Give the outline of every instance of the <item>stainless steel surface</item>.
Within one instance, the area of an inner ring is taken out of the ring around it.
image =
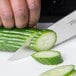
[[[51,29],[54,30],[57,33],[57,37],[58,39],[57,39],[57,43],[56,44],[57,45],[62,43],[70,39],[70,38],[72,38],[76,36],[76,11],[73,12],[70,14],[69,15],[58,21],[58,22],[57,22],[51,26],[51,23],[47,23],[45,24],[45,23],[40,23],[38,24],[38,28],[40,28],[40,29]],[[31,53],[27,50],[23,46],[24,50],[22,50],[22,48],[19,49],[17,52],[11,57],[10,60],[17,60],[18,59],[24,58],[30,56],[34,51],[33,52],[30,49]],[[28,52],[26,53],[26,52]],[[28,54],[27,54],[28,53]]]

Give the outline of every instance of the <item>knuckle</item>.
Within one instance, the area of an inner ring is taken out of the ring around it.
[[[18,19],[27,19],[28,18],[28,14],[26,10],[25,12],[25,9],[19,9],[15,11],[15,17]]]
[[[8,12],[3,12],[1,15],[2,19],[5,20],[9,20],[13,19],[13,17],[12,13]]]

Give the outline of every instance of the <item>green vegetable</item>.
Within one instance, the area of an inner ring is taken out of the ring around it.
[[[32,55],[32,57],[38,61],[39,62],[43,64],[50,65],[55,65],[59,64],[63,62],[63,60],[61,56],[60,52],[56,51],[40,51],[42,52],[38,52]]]
[[[40,51],[44,51],[44,49],[47,50],[51,48],[52,48],[52,45],[53,47],[56,41],[56,33],[50,30],[42,30],[30,28],[24,29],[19,29],[15,28],[11,29],[0,28],[0,50],[2,51],[6,51],[13,52],[20,48],[22,45],[26,45],[24,46],[29,48],[30,45],[31,50],[32,48],[34,49],[33,50]],[[35,49],[33,48],[37,48],[38,49]],[[44,43],[44,47],[43,45]]]
[[[74,71],[69,75],[67,76],[76,76],[76,70]]]
[[[1,51],[5,51],[14,52],[15,51],[23,45],[25,45],[25,47],[29,47],[28,46],[30,43],[31,38],[37,33],[38,33],[38,28],[37,30],[35,29],[19,29],[15,28],[11,29],[0,28],[0,49]],[[39,29],[39,31],[40,31],[40,30]]]
[[[74,70],[74,66],[72,65],[67,65],[63,66],[57,67],[53,69],[43,73],[44,74],[39,75],[42,76],[67,76]]]
[[[30,46],[29,47],[34,50],[37,51],[45,51],[50,49],[54,46],[57,39],[57,36],[55,32],[51,30],[45,30],[41,31],[35,35],[32,39],[30,43]]]

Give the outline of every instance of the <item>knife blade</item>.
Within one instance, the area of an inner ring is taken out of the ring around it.
[[[57,39],[58,37],[56,45],[60,44],[67,41],[68,40],[76,36],[76,11],[73,11],[73,12],[63,18],[55,23],[51,26],[50,25],[50,24],[47,26],[50,26],[46,28],[46,29],[50,29],[55,31],[57,34]],[[34,51],[26,48],[23,46],[17,50],[9,59],[10,60],[16,60],[28,57],[29,56],[34,53]],[[45,26],[45,24],[41,25],[41,26],[45,27],[48,25]],[[40,25],[40,24],[39,23],[39,25]]]

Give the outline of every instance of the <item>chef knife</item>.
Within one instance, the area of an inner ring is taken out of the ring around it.
[[[73,11],[73,12],[63,18],[52,25],[51,24],[51,27],[49,23],[49,27],[45,28],[48,29],[54,30],[57,34],[57,41],[56,45],[60,44],[67,41],[68,40],[76,36],[76,11]],[[29,49],[24,46],[20,47],[9,59],[10,60],[16,60],[28,57],[29,56],[34,53],[34,51]],[[42,26],[39,28],[43,27],[43,28],[47,26],[44,22],[44,24],[39,26]]]

